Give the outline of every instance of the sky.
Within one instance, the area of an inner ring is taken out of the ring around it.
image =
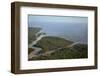
[[[39,23],[44,23],[42,22],[46,23],[44,22],[48,23],[50,22],[61,23],[87,23],[88,22],[87,17],[80,17],[66,16],[45,16],[39,15],[41,16],[31,15],[30,15],[28,16],[29,20],[28,18],[29,21],[28,22],[32,24]],[[31,26],[30,24],[29,26]]]

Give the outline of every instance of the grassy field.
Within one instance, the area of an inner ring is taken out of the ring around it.
[[[63,38],[54,37],[50,36],[45,36],[47,37],[44,37],[34,46],[42,48],[44,52],[56,49],[61,47],[62,48],[67,47],[69,45],[73,43],[73,42],[66,40]]]
[[[88,56],[87,46],[88,47],[86,44],[77,44],[72,47],[70,47],[68,48],[67,46],[73,43],[73,42],[66,40],[63,38],[54,37],[48,36],[49,37],[45,37],[40,40],[35,46],[38,47],[42,48],[43,50],[41,51],[46,52],[47,52],[51,50],[56,50],[58,51],[56,51],[50,54],[51,55],[42,56],[34,57],[28,60],[44,60],[59,59],[72,59],[83,58],[87,58]],[[58,49],[56,48],[62,48],[58,50],[57,50]]]

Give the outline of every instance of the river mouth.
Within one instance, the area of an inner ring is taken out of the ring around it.
[[[31,59],[29,58],[35,57],[39,55],[39,53],[42,49],[38,47],[34,47],[33,45],[32,49],[33,49],[29,54],[28,58]]]
[[[64,39],[62,38],[47,36],[45,35],[43,38],[43,36],[35,41],[33,41],[31,45],[31,49],[33,49],[33,52],[32,50],[28,56],[29,61],[30,60],[34,60],[34,59],[38,60],[38,57],[41,61],[41,58],[45,58],[43,60],[47,59],[51,54],[52,57],[52,54],[58,52],[59,51],[63,51],[63,49],[68,49],[65,51],[68,51],[73,47],[77,45],[81,46],[77,48],[81,49],[79,48],[82,47],[86,44],[82,44],[79,42],[71,42],[69,41],[65,42],[66,41],[64,38],[65,41],[64,40],[62,44],[61,45],[62,40],[61,41],[60,43],[60,41],[56,41],[56,42],[56,44],[52,47],[50,49],[51,43],[55,43],[55,42],[54,42],[56,40],[59,39]],[[84,57],[83,58],[87,58],[87,55]],[[43,43],[40,44],[41,40]],[[54,41],[53,40],[51,39],[54,39],[55,40]],[[46,45],[50,44],[49,45],[49,46]],[[76,51],[75,48],[74,51]],[[56,39],[55,39],[54,38],[58,38]],[[48,58],[51,59],[53,58]],[[74,56],[73,58],[75,58]],[[81,58],[83,57],[79,57]],[[55,59],[54,57],[53,59]]]
[[[34,46],[39,42],[37,41],[39,41],[44,37],[46,36],[45,32],[44,34],[41,30],[39,31],[35,34],[36,38],[36,39],[31,42],[28,46],[28,48],[34,49],[30,51],[32,52],[28,55],[29,60],[30,59],[34,57],[37,57],[41,51],[43,49],[39,47]]]
[[[86,58],[88,57],[87,54],[88,56],[87,51],[88,53],[87,48],[87,44],[82,43],[78,41],[74,42],[66,39],[62,37],[50,35],[48,35],[41,30],[40,31],[40,27],[39,30],[35,31],[34,36],[33,34],[33,38],[35,35],[35,39],[30,41],[32,41],[32,42],[28,44],[28,60],[42,60],[57,59],[67,59],[82,58]],[[31,32],[31,36],[33,33],[34,32]],[[77,45],[79,46],[76,46]],[[75,49],[72,49],[73,48]],[[83,52],[80,52],[81,51]]]

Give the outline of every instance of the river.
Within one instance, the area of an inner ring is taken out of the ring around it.
[[[48,35],[41,34],[41,35],[37,37],[35,41],[34,40],[31,44],[30,43],[28,47],[31,48],[36,49],[32,51],[28,56],[29,59],[33,58],[31,57],[35,57],[39,56],[38,54],[37,56],[38,52],[39,52],[43,49],[35,46],[33,45],[36,45],[38,41],[42,39],[44,37]],[[47,55],[52,53],[58,50],[56,49],[57,50],[51,50],[45,53],[41,54],[40,55]],[[71,44],[67,47],[71,47],[79,43],[80,42],[75,42]],[[35,35],[42,33],[42,31],[40,31]],[[59,48],[57,49],[62,49],[63,48]]]

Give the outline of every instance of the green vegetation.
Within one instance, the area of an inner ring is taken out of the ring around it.
[[[73,43],[73,42],[66,40],[62,38],[47,36],[49,37],[45,37],[40,40],[37,44],[38,45],[34,45],[43,49],[42,52],[45,52],[43,53],[54,50],[56,51],[48,55],[41,55],[37,57],[34,57],[28,60],[44,60],[59,59],[74,59],[83,58],[87,58],[88,57],[87,44],[77,44],[71,47],[66,47],[69,45]],[[62,49],[57,49],[60,48]]]
[[[54,58],[63,59],[70,59],[83,58],[87,58],[88,56],[87,57],[88,53],[87,55],[87,49],[86,45],[78,44],[70,48],[63,48],[60,50],[51,54],[51,58],[53,55]],[[78,48],[76,47],[79,46]]]
[[[29,54],[33,51],[35,50],[32,48],[28,48],[28,54]]]
[[[88,51],[87,47],[88,48],[87,44],[77,44],[70,47],[67,47],[72,44],[73,44],[73,42],[65,39],[63,38],[56,37],[52,36],[48,36],[44,37],[40,40],[38,41],[36,45],[34,45],[34,47],[38,47],[42,49],[42,50],[37,53],[37,57],[34,57],[28,60],[45,60],[60,59],[73,59],[84,58],[88,58]],[[36,40],[36,33],[40,31],[42,29],[40,28],[35,27],[33,28],[34,27],[29,27],[28,30],[28,43],[29,45],[32,41]],[[34,51],[36,50],[32,48],[28,48],[28,54],[29,54],[33,51]],[[39,33],[37,36],[39,37],[40,35],[44,35],[47,33]],[[51,51],[53,51],[52,53],[46,54],[44,54]],[[43,54],[45,55],[42,55]]]
[[[45,36],[47,37],[43,37],[39,42],[38,40],[38,43],[34,46],[42,48],[44,52],[45,50],[45,52],[48,51],[53,50],[61,47],[62,48],[66,47],[71,44],[73,43],[73,42],[66,40],[63,38],[54,37],[50,36]]]
[[[33,57],[32,59],[29,60],[51,60],[51,59],[78,59],[78,58],[87,58],[88,57],[88,53],[86,47],[85,47],[86,45],[81,45],[82,46],[76,49],[77,46],[75,46],[71,48],[63,48],[49,55],[48,56],[46,55],[46,56]],[[78,44],[78,46],[81,44]],[[82,49],[82,48],[84,48]],[[83,50],[83,49],[85,49]]]
[[[35,34],[41,30],[41,28],[33,27],[29,27],[28,30],[28,44],[32,42],[32,41],[36,39],[36,38]]]

